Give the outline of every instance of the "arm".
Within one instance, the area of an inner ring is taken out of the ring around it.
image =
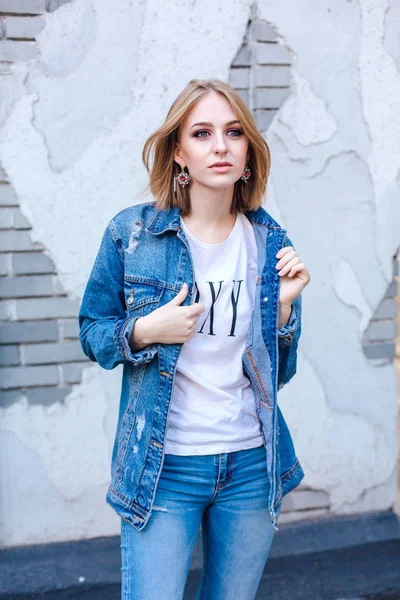
[[[301,294],[292,302],[292,309],[290,318],[288,323],[284,325],[278,331],[278,348],[279,352],[278,367],[278,390],[291,380],[296,372],[297,364],[297,351],[299,339],[301,335],[301,311],[302,297]]]
[[[158,350],[154,343],[140,349],[141,343],[136,351],[132,351],[130,344],[133,331],[139,316],[126,317],[126,310],[124,288],[124,271],[123,248],[112,220],[104,232],[99,250],[90,274],[81,303],[78,319],[80,331],[79,337],[83,351],[88,358],[106,369],[114,369],[117,365],[127,361],[136,366],[151,361]]]
[[[279,357],[278,368],[278,390],[292,378],[296,371],[297,365],[297,353],[298,343],[301,333],[301,323],[302,297],[301,294],[293,300],[291,306],[279,305],[278,342]],[[286,235],[285,246],[293,246],[291,241]]]
[[[300,325],[301,299],[299,307],[299,302],[295,302],[302,296],[301,295],[293,301],[291,307],[283,306],[280,305],[279,311],[278,338],[278,342],[280,347],[291,344],[293,340],[294,336]]]
[[[278,325],[278,329],[281,329],[284,325],[288,323],[289,318],[291,314],[292,306],[292,304],[289,305],[285,304],[279,303],[279,308]]]

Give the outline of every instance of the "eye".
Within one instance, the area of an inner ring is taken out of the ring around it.
[[[201,135],[200,134],[204,133],[208,133],[207,131],[203,130],[199,131],[198,131],[192,136],[195,137],[206,137]]]
[[[242,135],[243,133],[244,132],[240,129],[232,129],[234,130],[229,130],[228,133],[234,133],[237,135],[231,136],[229,137],[238,137]]]
[[[235,135],[229,135],[229,137],[241,137],[239,136],[243,135],[243,131],[240,129],[231,129],[233,130],[228,130],[227,134],[231,134],[233,133]],[[201,134],[206,134],[210,133],[205,130],[199,130],[201,131],[197,131],[193,136],[193,137],[204,138],[202,137],[207,137],[207,135],[203,135]]]

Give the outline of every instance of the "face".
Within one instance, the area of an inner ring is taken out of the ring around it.
[[[186,166],[191,178],[191,186],[197,185],[220,189],[232,186],[241,176],[248,157],[248,141],[228,100],[220,94],[215,92],[210,92],[199,100],[186,117],[182,124],[180,139],[175,152],[174,159],[181,167]],[[215,162],[226,162],[230,165],[211,167]]]

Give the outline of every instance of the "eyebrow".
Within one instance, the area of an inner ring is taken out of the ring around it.
[[[213,126],[213,124],[209,122],[198,122],[191,126],[190,130],[191,129],[196,126]],[[240,121],[238,120],[234,120],[227,122],[226,125],[229,125],[238,123],[239,125]]]

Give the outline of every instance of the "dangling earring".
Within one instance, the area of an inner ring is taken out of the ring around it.
[[[191,179],[190,174],[186,173],[184,169],[186,167],[183,166],[180,173],[175,177],[174,178],[174,192],[176,192],[176,179],[181,186],[186,186],[189,182]]]
[[[245,181],[245,183],[247,183],[251,175],[251,172],[247,162],[246,164],[242,174],[241,179]]]

